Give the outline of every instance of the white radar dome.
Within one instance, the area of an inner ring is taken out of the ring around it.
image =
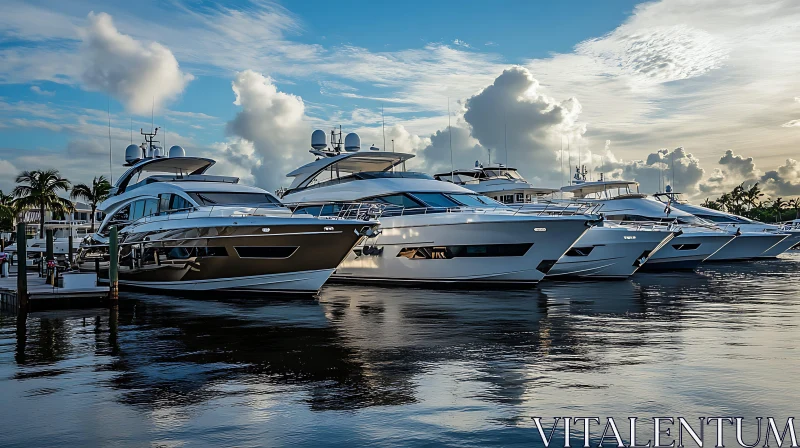
[[[125,160],[127,164],[132,164],[141,159],[141,149],[136,145],[130,144],[132,145],[127,146],[125,152]]]
[[[322,150],[327,148],[327,136],[325,132],[321,130],[316,130],[312,134],[311,143],[311,147],[317,150]]]
[[[155,149],[153,151],[153,156],[154,158],[158,158],[162,157],[162,148],[160,147],[155,147]]]
[[[345,142],[344,143],[345,147],[345,151],[350,152],[355,152],[359,151],[361,147],[361,143],[359,135],[355,133],[348,133],[345,138]]]
[[[181,146],[175,145],[171,147],[170,147],[168,155],[168,157],[172,158],[177,157],[185,157],[186,153],[184,149]]]

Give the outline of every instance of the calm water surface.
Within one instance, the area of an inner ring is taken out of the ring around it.
[[[704,266],[698,273],[640,274],[625,282],[542,283],[537,289],[521,291],[452,291],[327,285],[317,299],[256,300],[233,297],[194,299],[130,294],[121,299],[117,315],[103,309],[31,314],[21,327],[14,316],[0,315],[0,389],[2,393],[0,446],[167,446],[384,445],[403,446],[542,445],[531,416],[572,416],[627,417],[724,415],[784,417],[797,414],[798,316],[800,309],[800,254],[791,254],[778,260]]]

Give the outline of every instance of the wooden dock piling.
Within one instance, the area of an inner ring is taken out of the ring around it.
[[[27,248],[26,223],[19,223],[17,227],[17,254],[19,262],[19,267],[17,277],[17,296],[18,310],[24,312],[28,311],[28,297],[27,274]]]
[[[118,233],[117,226],[109,226],[109,253],[110,257],[109,266],[109,300],[116,301],[118,298],[118,276],[119,254]]]

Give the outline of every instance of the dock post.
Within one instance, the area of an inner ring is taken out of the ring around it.
[[[68,266],[70,270],[72,269],[74,253],[73,245],[74,243],[74,239],[72,234],[71,232],[68,238],[68,256],[67,260]]]
[[[17,251],[18,259],[22,261],[19,266],[17,277],[17,293],[18,311],[27,312],[28,308],[28,296],[27,273],[27,246],[26,227],[25,223],[19,223],[17,227]]]
[[[118,272],[119,256],[118,233],[117,226],[112,226],[108,228],[110,232],[109,237],[109,253],[110,257],[109,266],[109,300],[114,301],[118,300]]]
[[[54,261],[54,252],[53,229],[46,229],[46,256],[45,260],[46,272],[46,283],[53,285],[55,284],[55,279],[53,273],[53,271],[50,267],[50,262]]]

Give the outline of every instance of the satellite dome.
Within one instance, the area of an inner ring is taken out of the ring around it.
[[[160,147],[155,147],[153,151],[153,156],[154,158],[158,158],[162,157],[162,148]]]
[[[168,155],[168,157],[172,158],[177,157],[185,157],[186,153],[184,149],[181,146],[175,145],[171,147],[170,147]]]
[[[359,135],[355,133],[348,133],[345,138],[345,151],[350,152],[355,152],[359,151],[361,147],[361,143]]]
[[[325,132],[321,130],[316,130],[312,133],[311,144],[312,148],[318,150],[322,150],[327,148],[327,136]]]
[[[136,145],[130,144],[132,145],[127,146],[125,152],[125,160],[126,164],[133,164],[141,159],[141,152],[140,148]]]

